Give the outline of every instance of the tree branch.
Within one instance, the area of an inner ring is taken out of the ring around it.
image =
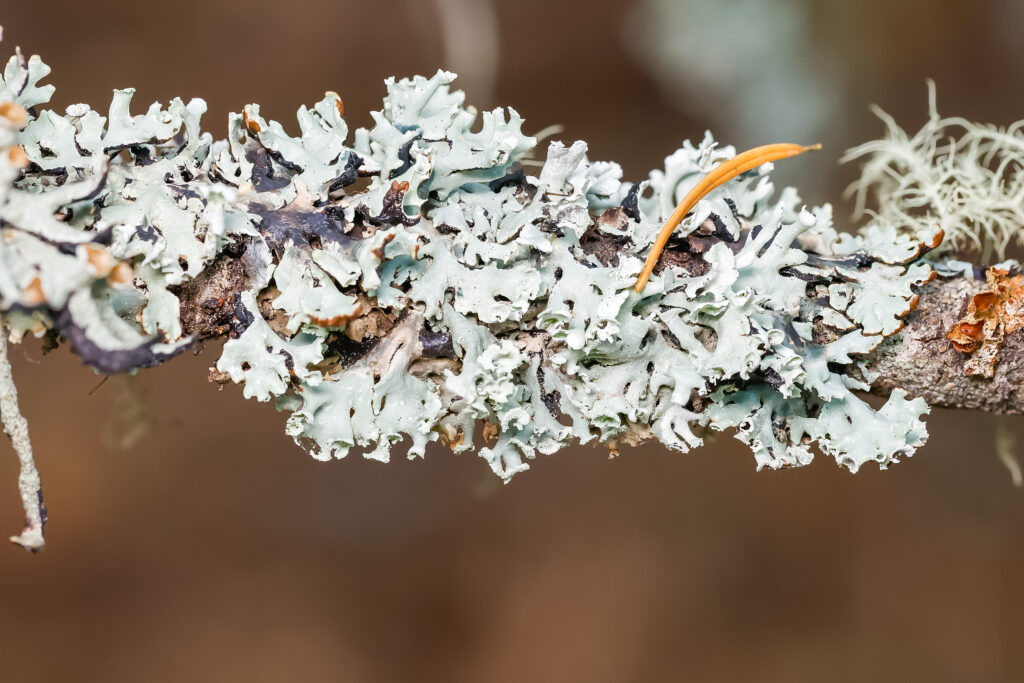
[[[956,350],[947,336],[967,311],[969,303],[975,295],[988,291],[988,285],[982,280],[960,276],[950,279],[940,279],[921,288],[919,306],[904,318],[906,325],[900,332],[886,340],[872,355],[869,361],[870,368],[880,375],[872,384],[872,393],[887,395],[896,388],[906,390],[908,395],[923,398],[930,406],[959,409],[978,409],[1001,414],[1021,414],[1024,410],[1024,333],[1016,331],[1007,335],[994,366],[994,376],[969,375],[966,367],[971,355]]]
[[[767,165],[742,173],[698,201],[675,230],[642,293],[633,285],[676,203],[710,170],[736,154],[707,135],[697,144],[686,142],[643,180],[628,183],[614,162],[590,161],[586,143],[537,145],[513,109],[476,113],[451,86],[453,73],[393,81],[372,128],[349,132],[341,99],[335,92],[298,112],[300,136],[292,137],[252,105],[230,116],[227,139],[214,141],[199,125],[205,102],[177,100],[131,115],[131,90],[116,91],[106,116],[77,104],[62,115],[42,108],[53,89],[39,84],[49,68],[17,53],[0,84],[0,312],[15,341],[32,334],[65,339],[85,362],[103,373],[132,371],[165,362],[195,344],[224,339],[211,379],[241,384],[243,394],[289,413],[285,431],[318,459],[342,458],[355,449],[383,462],[402,440],[415,458],[437,439],[458,452],[473,448],[478,432],[488,444],[478,452],[506,482],[535,458],[574,443],[600,442],[612,449],[651,438],[683,453],[701,444],[705,430],[731,431],[752,450],[758,469],[806,466],[818,450],[854,472],[867,462],[884,468],[925,444],[927,403],[1018,413],[1022,281],[1015,263],[989,275],[985,288],[929,253],[941,244],[942,230],[871,223],[853,235],[835,230],[830,206],[806,207],[790,187],[776,196]],[[29,524],[22,541],[40,544],[44,515],[22,421],[10,392],[5,417],[23,462],[22,488]],[[877,410],[860,397],[869,390],[889,396]],[[526,174],[534,155],[544,156],[536,176]],[[992,370],[992,380],[963,375]],[[954,350],[944,341],[955,323]],[[938,271],[955,274],[933,283]]]
[[[42,549],[45,545],[43,531],[46,521],[46,510],[43,500],[40,478],[34,462],[27,421],[20,412],[17,394],[8,357],[8,332],[2,320],[0,320],[0,420],[20,462],[20,470],[18,484],[23,507],[25,512],[25,527],[21,534],[10,538],[11,542],[17,543],[26,549],[34,552]]]
[[[967,310],[969,302],[975,295],[988,291],[985,280],[960,274],[953,277],[941,277],[918,289],[919,305],[903,317],[904,328],[888,338],[865,359],[869,370],[878,375],[871,382],[871,394],[888,397],[894,389],[905,390],[908,396],[923,398],[929,406],[954,409],[976,409],[1001,414],[1024,414],[1024,332],[1016,331],[1008,335],[994,365],[994,376],[969,375],[966,366],[971,354],[956,350],[948,335]],[[234,302],[239,294],[252,286],[252,271],[240,257],[224,256],[206,273],[180,290],[183,329],[207,342],[228,338],[234,328],[232,305],[212,306],[213,301]],[[722,239],[713,236],[678,240],[665,250],[656,269],[657,274],[670,265],[684,269],[692,275],[703,275],[710,267],[700,254]],[[593,255],[606,264],[615,264],[622,246],[621,240],[591,229],[583,243],[584,253]],[[380,320],[393,320],[394,315],[371,304],[349,324],[351,329],[362,330],[361,321],[373,321],[372,330],[380,330]],[[316,219],[292,215],[296,225],[314,224]],[[358,335],[354,341],[361,342],[377,335]],[[227,378],[213,372],[212,377],[223,382]],[[267,305],[267,317],[274,315]]]

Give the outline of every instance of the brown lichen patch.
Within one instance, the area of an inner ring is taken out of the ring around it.
[[[370,301],[360,296],[360,315],[352,319],[347,325],[345,332],[346,336],[353,341],[362,342],[368,339],[384,337],[391,331],[395,323],[395,315],[378,308],[371,308]]]
[[[364,304],[358,301],[350,314],[341,314],[323,318],[314,316],[310,316],[310,321],[318,327],[339,329],[343,328],[356,318],[362,315],[364,311]],[[361,338],[355,340],[360,342]]]
[[[260,314],[275,333],[282,338],[291,338],[293,334],[289,327],[291,319],[283,310],[274,307],[274,302],[281,294],[276,285],[271,284],[257,295],[257,304]]]
[[[465,435],[461,429],[450,425],[445,425],[437,430],[441,443],[450,449],[455,449],[464,443]]]
[[[103,246],[92,244],[86,244],[82,246],[85,257],[97,277],[103,278],[110,274],[117,264],[110,252]]]
[[[218,389],[222,389],[226,385],[232,382],[230,374],[228,373],[217,370],[215,366],[210,366],[208,373],[208,381],[218,385]]]
[[[111,271],[108,276],[108,281],[113,284],[124,285],[131,283],[134,276],[134,272],[132,268],[128,263],[122,262],[118,262]]]
[[[1006,335],[1024,327],[1024,276],[1018,275],[1010,277],[1007,269],[991,268],[985,273],[989,289],[972,296],[966,314],[954,325],[947,335],[956,350],[969,355],[964,366],[964,373],[969,376],[977,375],[989,378],[993,376]]]
[[[665,249],[656,263],[653,272],[659,274],[670,266],[681,268],[691,277],[698,277],[706,274],[710,269],[710,265],[700,254],[696,254],[685,251],[678,251],[674,249]]]
[[[920,301],[920,295],[915,293],[908,302],[908,308],[897,317],[902,318],[917,309]],[[934,279],[935,272],[933,270],[926,283]]]
[[[24,303],[28,306],[33,307],[41,305],[46,301],[46,297],[42,287],[41,279],[36,276],[30,283],[23,292],[22,296]]]
[[[367,297],[359,295],[351,313],[338,315],[327,318],[313,316],[309,317],[313,324],[326,329],[343,330],[345,335],[352,341],[361,342],[371,338],[382,338],[394,327],[395,316],[383,310],[374,307],[372,301]]]
[[[21,145],[15,145],[8,150],[8,158],[11,164],[16,168],[21,169],[29,165],[29,159],[24,149]]]
[[[484,422],[482,429],[482,436],[485,441],[490,442],[497,439],[501,432],[501,428],[498,424],[491,422]]]
[[[592,254],[605,266],[617,266],[619,261],[619,255],[631,242],[626,231],[630,221],[629,217],[621,207],[613,207],[605,210],[584,233],[581,238],[581,246],[585,254]]]
[[[325,94],[326,96],[333,97],[335,106],[339,114],[339,116],[344,117],[345,110],[343,101],[339,94],[333,91],[327,91]]]
[[[6,119],[11,125],[17,129],[23,128],[28,123],[28,114],[25,109],[15,102],[8,101],[0,104],[0,118]]]
[[[255,119],[250,119],[247,111],[243,109],[243,122],[247,130],[253,134],[258,134],[262,129],[259,123]]]
[[[424,358],[420,357],[410,362],[408,369],[408,373],[421,379],[426,378],[436,379],[445,377],[448,370],[457,375],[461,370],[461,362],[457,360],[446,358]]]
[[[179,286],[170,287],[170,291],[179,298],[179,318],[184,335],[197,335],[199,339],[206,340],[225,335],[231,331],[235,313],[236,295],[247,288],[247,274],[242,260],[223,253],[198,277]],[[122,274],[130,276],[130,272]]]
[[[608,267],[614,267],[618,265],[619,261],[619,255],[628,243],[628,239],[615,236],[611,236],[601,235],[590,238],[584,234],[584,238],[581,242],[581,246],[584,253],[594,255],[603,266]]]
[[[943,242],[945,234],[944,230],[939,226],[932,236],[930,241],[923,241],[919,243],[916,251],[909,257],[901,262],[909,263],[918,259],[937,248]]]
[[[607,232],[610,229],[620,233],[626,233],[631,221],[625,210],[621,207],[614,207],[605,210],[599,217],[597,221],[598,225],[608,226],[603,229]]]
[[[836,328],[825,323],[823,317],[819,316],[812,321],[812,339],[815,344],[826,345],[835,341],[840,338],[841,334]]]
[[[384,236],[380,245],[371,250],[374,256],[380,261],[385,260],[385,247],[396,237],[397,233],[391,233]],[[402,184],[408,187],[408,183],[403,180]]]

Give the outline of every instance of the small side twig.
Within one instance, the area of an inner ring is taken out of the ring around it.
[[[1014,486],[1021,488],[1024,484],[1021,465],[1016,456],[1016,435],[1010,417],[1003,415],[996,415],[995,445],[996,455],[1009,472]]]
[[[20,412],[17,395],[7,351],[8,345],[8,333],[5,323],[0,319],[0,420],[20,461],[19,488],[25,515],[25,527],[20,535],[11,537],[10,541],[20,545],[33,553],[45,547],[43,532],[47,516],[42,494],[40,477],[34,462],[27,421]]]

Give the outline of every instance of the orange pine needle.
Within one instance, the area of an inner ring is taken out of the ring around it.
[[[808,151],[821,149],[821,144],[806,146],[788,143],[778,143],[753,148],[719,164],[697,183],[678,205],[665,224],[651,249],[635,286],[636,293],[642,292],[666,244],[675,228],[698,202],[716,188],[739,175],[766,163],[798,155]]]

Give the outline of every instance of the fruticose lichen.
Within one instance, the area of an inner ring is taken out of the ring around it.
[[[937,111],[935,83],[929,81],[929,119],[914,136],[908,135],[893,118],[877,107],[872,108],[886,125],[886,136],[849,150],[843,161],[867,158],[861,177],[850,189],[856,194],[858,212],[864,212],[869,196],[874,200],[873,219],[878,225],[890,230],[929,231],[940,225],[947,235],[941,251],[978,250],[982,263],[990,263],[993,256],[1003,259],[1010,242],[1024,243],[1024,120],[1005,128],[975,123],[959,117],[942,118]]]
[[[590,161],[586,143],[551,143],[537,175],[527,175],[519,161],[543,154],[514,109],[477,113],[451,85],[454,73],[387,81],[387,94],[371,128],[349,132],[338,94],[298,111],[299,135],[291,136],[252,105],[230,116],[225,140],[200,131],[204,102],[176,100],[131,114],[132,90],[117,90],[106,114],[77,103],[61,114],[43,108],[54,88],[40,83],[50,70],[37,58],[9,61],[0,91],[0,307],[16,341],[28,333],[59,335],[100,373],[122,372],[157,364],[205,338],[228,335],[213,377],[243,384],[243,394],[288,411],[287,432],[317,459],[341,458],[357,448],[382,461],[403,440],[416,457],[438,439],[458,452],[473,449],[475,433],[488,442],[478,452],[505,481],[535,458],[576,442],[634,443],[651,437],[680,452],[701,445],[705,430],[730,430],[753,451],[758,469],[810,463],[814,445],[853,471],[872,461],[883,468],[925,443],[924,404],[898,390],[877,410],[856,395],[872,381],[862,358],[898,329],[933,270],[920,256],[942,238],[934,229],[911,233],[879,222],[855,235],[835,231],[829,205],[805,208],[792,188],[773,199],[770,164],[736,178],[698,203],[680,227],[643,293],[632,290],[644,257],[675,203],[715,164],[736,154],[707,135],[696,144],[686,142],[644,180],[627,183],[616,163]],[[220,287],[225,272],[235,273],[233,290]],[[203,318],[218,321],[215,329],[194,323]]]

